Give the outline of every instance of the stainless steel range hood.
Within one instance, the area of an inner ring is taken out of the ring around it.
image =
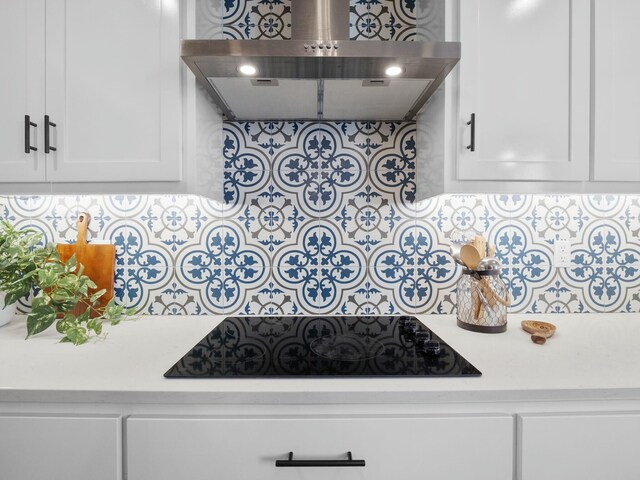
[[[460,59],[460,44],[456,42],[349,41],[349,0],[292,0],[292,40],[182,40],[181,57],[212,97],[228,120],[412,120]],[[389,78],[384,71],[394,64],[402,69],[401,76]],[[238,71],[241,65],[252,65],[257,73],[249,78]]]

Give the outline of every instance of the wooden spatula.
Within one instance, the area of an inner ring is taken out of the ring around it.
[[[87,275],[97,286],[96,292],[106,288],[106,292],[99,300],[100,306],[104,306],[114,297],[115,257],[115,246],[111,244],[87,244],[87,233],[90,217],[86,211],[78,215],[78,236],[76,244],[57,244],[56,247],[62,261],[66,263],[75,253],[78,263],[84,266],[84,275]],[[74,309],[73,313],[77,315],[83,313],[86,308],[79,306]],[[97,315],[97,312],[92,312],[92,317]]]
[[[486,238],[480,235],[476,235],[472,244],[477,249],[481,259],[485,257],[487,254],[487,242]]]

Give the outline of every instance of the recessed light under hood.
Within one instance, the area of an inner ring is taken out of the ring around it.
[[[366,41],[349,40],[349,0],[292,0],[292,40],[182,40],[181,57],[221,109],[227,120],[412,120],[460,59],[460,44],[456,42]],[[249,77],[240,73],[240,66],[253,66],[257,73]],[[400,76],[390,77],[384,73],[391,66],[400,66]]]

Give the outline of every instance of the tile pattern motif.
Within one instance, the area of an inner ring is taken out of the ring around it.
[[[0,218],[44,233],[46,241],[71,242],[75,239],[77,213],[87,210],[91,215],[90,235],[117,245],[116,300],[151,314],[205,314],[212,313],[279,314],[329,313],[342,314],[455,313],[455,287],[460,271],[448,254],[449,241],[484,234],[495,245],[513,301],[511,312],[640,312],[640,195],[447,195],[416,202],[416,127],[414,123],[365,122],[318,123],[302,122],[243,122],[224,125],[224,200],[218,201],[187,195],[39,196],[0,197]],[[572,250],[570,268],[553,268],[553,244],[558,238],[570,241]]]
[[[291,39],[291,0],[223,0],[223,39]],[[415,0],[350,0],[350,39],[355,40],[397,40],[401,41],[414,40],[416,33],[416,11]]]

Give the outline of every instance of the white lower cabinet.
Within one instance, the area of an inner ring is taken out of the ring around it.
[[[120,480],[122,471],[121,460],[121,419],[116,416],[93,417],[59,416],[27,416],[9,415],[0,417],[0,479],[5,480]]]
[[[599,480],[635,480],[640,478],[640,449],[638,445],[640,437],[640,412],[634,413],[554,414],[532,414],[519,416],[520,445],[519,450],[519,467],[521,480],[568,480],[572,479]]]
[[[295,416],[261,414],[213,416],[133,415],[127,417],[122,427],[122,415],[0,414],[0,480],[123,480],[147,480],[225,480],[250,479],[271,480],[387,480],[417,478],[440,478],[450,480],[610,480],[637,480],[640,470],[640,411],[634,411],[496,414],[370,414],[365,416],[308,414]],[[323,466],[276,466],[276,461],[288,460],[291,451],[293,461],[310,460]],[[330,462],[348,460],[348,451],[354,460],[364,460],[365,466],[328,466]],[[123,444],[126,463],[123,469]]]
[[[316,418],[287,418],[131,417],[126,420],[127,480],[143,480],[280,479],[353,479],[384,480],[406,478],[439,478],[451,480],[505,480],[513,478],[513,417],[506,415],[485,416],[418,417]],[[289,452],[293,452],[293,460],[346,460],[350,451],[354,460],[365,460],[365,467],[276,467],[275,460],[288,460]]]

